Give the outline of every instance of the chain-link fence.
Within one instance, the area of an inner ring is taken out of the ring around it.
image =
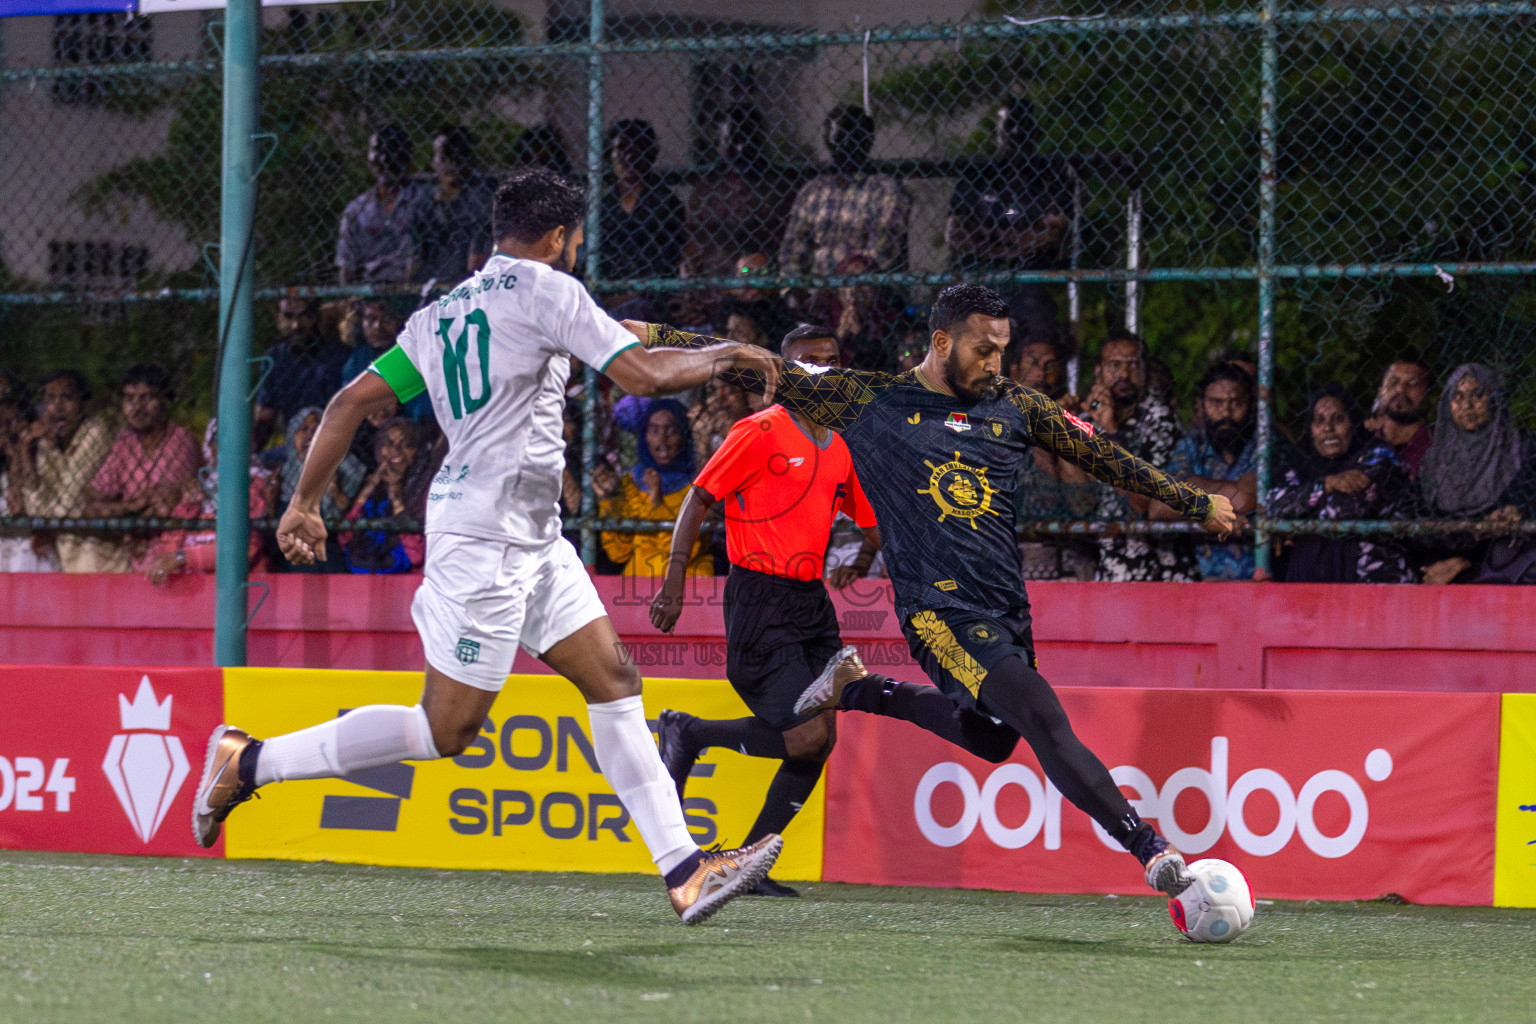
[[[397,1],[267,10],[261,36],[261,154],[253,251],[259,332],[251,515],[267,527],[290,493],[312,410],[389,342],[400,318],[485,260],[493,183],[507,170],[539,163],[590,183],[585,280],[613,311],[770,344],[797,321],[826,324],[851,366],[895,370],[922,356],[926,302],[952,280],[990,282],[1008,297],[1015,338],[1004,371],[1053,394],[1143,455],[1267,510],[1239,546],[1198,548],[1186,528],[1042,461],[1024,480],[1018,506],[1030,575],[1140,579],[1245,578],[1257,566],[1290,578],[1411,579],[1486,576],[1519,541],[1489,542],[1536,517],[1536,456],[1524,439],[1536,416],[1529,373],[1536,259],[1530,188],[1536,4],[1488,2],[1412,6],[1291,0],[933,4],[911,25],[865,25],[837,3],[806,11],[710,3],[536,4]],[[6,22],[0,108],[0,359],[13,384],[4,529],[21,565],[41,529],[121,538],[138,568],[156,544],[172,567],[210,526],[194,509],[201,457],[179,491],[133,509],[89,484],[50,504],[26,484],[81,431],[48,412],[50,370],[77,369],[94,397],[80,407],[120,447],[161,443],[128,420],[123,373],[141,362],[169,370],[165,411],[196,442],[214,408],[221,127],[220,12],[144,16],[80,15]],[[589,559],[612,571],[649,572],[683,491],[648,488],[637,460],[647,412],[590,373],[571,390],[566,511]],[[368,427],[326,513],[365,521],[329,568],[384,572],[420,564],[411,526],[440,448],[428,408],[407,408]],[[685,399],[679,428],[689,439],[667,485],[701,466],[749,401],[715,387]],[[276,559],[263,538],[252,563]]]

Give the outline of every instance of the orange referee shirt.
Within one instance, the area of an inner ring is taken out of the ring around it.
[[[875,526],[875,518],[859,484],[845,441],[829,430],[825,445],[818,445],[782,406],[775,406],[739,420],[693,483],[724,504],[729,561],[745,568],[799,580],[821,579],[825,555],[835,514],[841,509],[861,527]]]

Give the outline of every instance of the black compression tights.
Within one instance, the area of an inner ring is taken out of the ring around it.
[[[1078,739],[1051,685],[1020,656],[1015,655],[998,662],[989,672],[979,692],[984,708],[1018,732],[1031,747],[1049,779],[1068,801],[1085,812],[1124,845],[1141,824],[1102,761]]]

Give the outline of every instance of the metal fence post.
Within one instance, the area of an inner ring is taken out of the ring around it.
[[[1270,486],[1273,451],[1271,442],[1273,413],[1271,399],[1274,376],[1274,287],[1277,165],[1278,35],[1275,20],[1275,0],[1263,0],[1260,14],[1261,76],[1259,151],[1259,207],[1257,251],[1258,318],[1257,489],[1259,507],[1254,518],[1255,565],[1266,572],[1270,569],[1269,533],[1263,508]]]
[[[246,661],[248,541],[249,535],[249,466],[251,451],[250,363],[253,321],[253,243],[258,105],[259,0],[227,0],[224,37],[223,130],[221,221],[220,315],[222,361],[219,371],[218,417],[219,427],[217,518],[217,605],[215,627],[215,661],[220,666],[242,666]]]
[[[605,0],[590,0],[588,74],[587,163],[587,204],[585,230],[586,260],[584,272],[589,287],[600,278],[600,212],[603,178],[604,143],[603,57],[598,47],[604,39]],[[596,498],[593,488],[592,471],[597,458],[598,373],[594,367],[584,366],[582,443],[581,518],[580,536],[582,560],[588,567],[596,564],[598,536],[592,524],[597,514]]]

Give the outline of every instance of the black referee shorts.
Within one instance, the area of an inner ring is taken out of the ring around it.
[[[726,583],[723,606],[727,640],[727,676],[734,689],[755,715],[776,730],[785,731],[807,719],[794,713],[793,705],[842,646],[834,608],[822,580],[801,581],[755,571],[733,564]]]
[[[940,690],[960,707],[978,709],[978,694],[989,673],[999,662],[1012,655],[1019,655],[1030,668],[1036,667],[1030,618],[1026,609],[1000,617],[959,609],[928,609],[912,614],[903,623],[903,631],[914,659]]]

